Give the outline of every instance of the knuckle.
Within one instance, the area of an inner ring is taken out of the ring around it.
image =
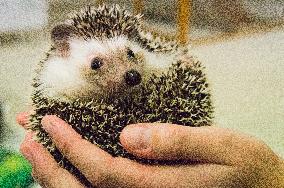
[[[19,150],[22,154],[23,155],[28,159],[29,159],[30,162],[31,158],[32,157],[29,157],[31,152],[30,149],[30,148],[29,144],[25,141],[21,143]]]
[[[235,143],[236,146],[232,148],[237,148],[240,152],[241,156],[241,160],[239,164],[241,166],[246,169],[248,168],[248,167],[252,169],[256,169],[260,167],[263,168],[264,166],[269,167],[269,166],[273,166],[278,163],[279,159],[277,155],[269,148],[265,142],[256,138],[252,137],[244,137],[241,139],[245,140],[241,144]]]
[[[263,151],[264,153],[267,148],[267,146],[264,141],[253,138],[252,141],[254,147],[252,147],[252,149],[255,153],[256,154],[260,152],[262,153]]]
[[[164,127],[160,128],[154,128],[152,131],[152,135],[151,144],[152,150],[158,153],[162,153],[166,151],[169,146],[169,139],[170,139],[172,134],[171,131],[168,130],[168,128]]]
[[[103,171],[105,176],[110,176],[110,175],[115,173],[117,170],[117,166],[118,168],[122,162],[123,159],[124,161],[124,158],[120,157],[109,157],[111,158],[106,158],[105,161],[104,169],[106,170]],[[118,170],[121,170],[120,167]]]
[[[181,156],[181,158],[184,153],[188,153],[185,151],[188,149],[189,145],[189,135],[188,131],[185,131],[177,129],[173,129],[170,135],[171,138],[168,139],[172,142],[171,143],[169,148],[178,156]]]
[[[61,152],[68,156],[73,152],[75,148],[74,147],[74,142],[72,142],[69,138],[67,139],[61,139],[57,144],[56,142],[56,146],[61,150]]]
[[[88,173],[89,175],[89,177],[87,177],[92,184],[93,185],[96,187],[114,187],[109,185],[111,184],[109,183],[113,182],[113,175],[111,174],[115,174],[115,158],[109,158],[102,162],[102,166],[97,166],[93,169],[92,173]]]
[[[171,158],[176,156],[180,156],[180,154],[184,152],[184,151],[187,147],[188,134],[184,130],[183,132],[184,127],[176,127],[169,125],[169,126],[158,129],[155,130],[153,134],[152,144],[153,148],[153,153],[159,157],[164,158]]]
[[[42,186],[45,187],[52,187],[53,182],[55,177],[53,174],[54,173],[48,173],[48,171],[45,171],[41,169],[35,168],[33,168],[32,172],[32,176],[36,181],[38,183]],[[57,171],[52,171],[55,172]]]
[[[219,137],[221,137],[220,142],[219,144],[225,148],[232,149],[230,148],[238,147],[238,144],[236,146],[237,141],[238,143],[238,138],[235,135],[235,134],[230,131],[227,132],[227,133],[222,136]]]
[[[260,163],[268,165],[274,165],[278,163],[279,159],[279,158],[267,145],[264,141],[256,139],[254,139],[254,147],[252,147],[251,155],[254,159],[259,161]]]
[[[257,156],[261,155],[266,152],[266,146],[264,142],[256,139],[254,138],[250,138],[248,141],[247,149],[247,153],[250,154],[251,157],[259,157]]]

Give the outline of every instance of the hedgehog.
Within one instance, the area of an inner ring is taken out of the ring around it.
[[[67,122],[77,132],[84,138],[114,156],[119,156],[142,162],[155,163],[155,161],[149,161],[137,158],[124,150],[119,140],[119,135],[123,128],[129,124],[142,123],[152,123],[157,122],[178,124],[182,126],[188,126],[197,127],[211,125],[213,116],[213,110],[210,92],[203,65],[194,57],[190,54],[188,49],[176,41],[167,39],[163,36],[154,35],[143,27],[142,15],[134,15],[116,5],[104,5],[97,7],[88,7],[73,15],[69,19],[53,28],[51,32],[52,46],[46,54],[46,58],[39,62],[33,82],[33,89],[32,99],[34,111],[30,118],[29,129],[35,131],[37,140],[45,146],[59,164],[84,181],[82,175],[57,149],[48,135],[41,126],[41,119],[46,115],[55,115]]]

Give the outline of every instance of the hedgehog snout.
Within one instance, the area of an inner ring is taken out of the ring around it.
[[[130,70],[126,72],[124,76],[124,78],[126,82],[129,86],[134,86],[140,84],[142,79],[140,73],[138,71],[134,70]]]

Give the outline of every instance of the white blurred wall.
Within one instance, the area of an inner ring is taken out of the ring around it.
[[[6,32],[20,30],[26,30],[37,29],[42,27],[46,25],[48,21],[48,6],[46,0],[0,0],[0,32]]]

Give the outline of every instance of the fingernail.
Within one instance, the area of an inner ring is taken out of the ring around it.
[[[143,127],[132,127],[130,128],[126,128],[126,129],[123,134],[123,139],[125,143],[130,149],[137,150],[141,150],[149,148],[151,143],[152,132],[151,129]]]
[[[29,120],[29,114],[25,112],[22,112],[18,114],[16,118],[16,120],[18,123],[19,124],[22,126],[26,126],[24,125],[28,124]]]

